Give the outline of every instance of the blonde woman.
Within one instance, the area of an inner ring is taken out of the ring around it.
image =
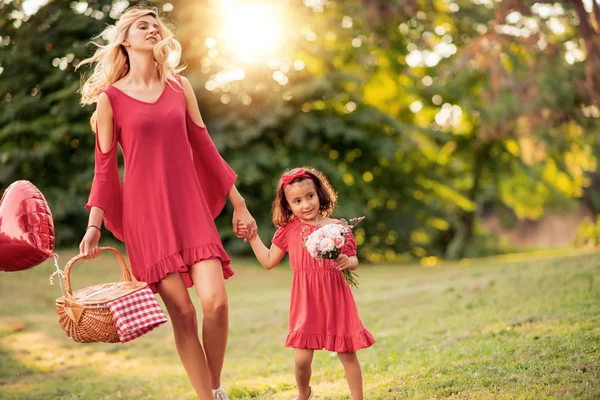
[[[238,237],[250,240],[256,236],[256,225],[234,183],[236,175],[218,153],[202,120],[194,93],[188,80],[178,75],[181,48],[169,29],[164,25],[155,9],[135,7],[126,11],[114,25],[101,34],[109,42],[98,47],[94,55],[78,65],[94,64],[94,70],[81,89],[83,104],[97,103],[96,111],[92,117],[92,126],[96,133],[95,160],[95,176],[86,208],[90,210],[88,227],[80,245],[80,252],[90,258],[97,257],[101,222],[125,243],[135,278],[149,283],[150,287],[162,297],[171,319],[178,353],[189,378],[200,399],[227,399],[220,382],[228,331],[228,309],[225,280],[233,274],[229,258],[222,245],[214,221],[229,197],[234,207],[233,228]],[[202,336],[204,348],[199,340],[196,313],[187,289],[193,286],[199,298],[203,312]],[[125,178],[121,185],[117,163],[117,144],[121,146],[126,166]]]

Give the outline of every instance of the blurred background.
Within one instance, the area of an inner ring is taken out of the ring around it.
[[[86,203],[94,173],[94,135],[88,122],[94,107],[81,107],[77,91],[90,69],[73,70],[95,50],[90,41],[132,4],[157,6],[182,43],[186,75],[194,87],[204,119],[221,154],[239,174],[237,184],[258,222],[263,241],[272,238],[270,210],[278,177],[287,168],[310,165],[325,172],[340,195],[336,217],[367,216],[355,230],[361,258],[360,287],[353,291],[362,320],[379,343],[360,353],[366,399],[600,399],[600,262],[600,174],[597,169],[600,146],[600,3],[595,0],[548,1],[494,0],[205,0],[142,1],[0,0],[0,192],[17,180],[29,180],[43,192],[53,212],[60,265],[76,255],[87,221]],[[81,344],[70,341],[56,322],[55,302],[62,288],[47,281],[54,269],[51,258],[42,266],[0,277],[0,399],[196,399],[178,357],[169,323],[130,344]],[[292,276],[287,264],[265,273],[249,255],[250,245],[233,237],[229,204],[217,221],[226,248],[234,257],[235,278],[228,281],[230,328],[223,384],[231,399],[285,400],[296,396],[291,350],[284,347]],[[316,353],[312,386],[319,400],[349,400],[343,369],[334,352]],[[73,273],[75,289],[119,279],[115,257],[108,254],[87,262]],[[105,229],[102,246],[117,243]],[[201,307],[193,296],[200,319]]]
[[[78,246],[88,217],[84,208],[93,178],[95,140],[88,121],[94,107],[81,107],[77,90],[90,70],[74,71],[76,65],[95,50],[89,41],[117,18],[129,5],[146,4],[157,7],[174,29],[183,47],[184,72],[195,88],[203,117],[221,154],[239,174],[238,186],[260,226],[263,239],[269,239],[274,229],[269,214],[278,176],[287,168],[308,164],[325,172],[340,195],[336,217],[367,216],[356,232],[362,258],[371,263],[415,261],[434,266],[441,259],[457,259],[544,248],[597,245],[600,240],[600,176],[598,169],[600,98],[600,8],[596,1],[389,0],[207,1],[135,1],[1,0],[0,5],[0,190],[19,179],[30,180],[44,193],[54,214],[58,249]],[[249,246],[232,236],[229,207],[217,220],[225,245],[232,254],[248,254]],[[103,242],[112,236],[105,230]]]

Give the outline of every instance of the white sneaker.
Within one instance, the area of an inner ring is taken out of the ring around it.
[[[312,400],[313,398],[313,394],[312,389],[313,388],[309,387],[309,395],[307,399],[308,400]],[[299,398],[299,394],[297,395],[292,399],[294,400],[298,400]]]
[[[213,390],[213,395],[215,399],[216,400],[229,400],[229,399],[225,391],[221,388],[220,388],[216,390]]]

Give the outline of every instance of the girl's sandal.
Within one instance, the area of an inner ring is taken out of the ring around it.
[[[312,389],[313,388],[309,387],[309,395],[307,399],[308,400],[312,400],[313,398],[313,394]],[[292,399],[294,400],[298,400],[299,398],[299,394],[297,395]]]

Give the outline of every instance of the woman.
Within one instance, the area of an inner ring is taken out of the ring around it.
[[[177,75],[181,47],[153,9],[134,7],[126,11],[113,27],[109,27],[101,35],[108,39],[108,44],[99,47],[93,56],[78,65],[95,64],[94,71],[81,88],[83,104],[98,103],[92,119],[92,126],[96,132],[95,175],[86,209],[90,210],[88,227],[80,245],[80,252],[90,258],[97,257],[101,222],[125,243],[135,278],[145,282],[162,297],[172,321],[177,351],[199,399],[227,399],[220,382],[228,331],[228,310],[225,280],[233,274],[228,256],[224,250],[213,220],[221,211],[228,196],[233,205],[233,229],[237,236],[249,240],[257,234],[256,225],[234,183],[236,175],[219,155],[203,123],[192,87],[187,79]],[[198,337],[196,313],[187,289],[193,285],[203,310],[203,348]],[[121,146],[126,166],[124,182],[121,186],[117,164],[117,143]]]

